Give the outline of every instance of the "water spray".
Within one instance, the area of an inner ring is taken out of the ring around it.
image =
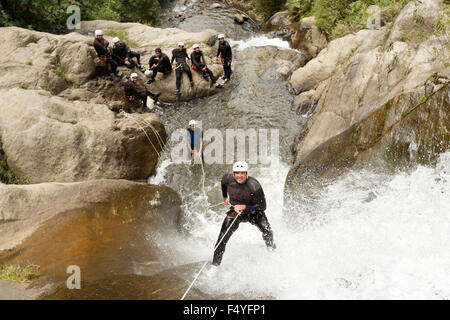
[[[208,264],[209,260],[206,260],[202,267],[195,277],[186,291],[180,300],[184,300],[184,299],[191,289],[206,266]],[[216,245],[214,249],[214,251],[216,250],[223,240],[228,233],[231,229],[234,224],[243,211],[237,211],[237,214],[230,226],[220,240]]]

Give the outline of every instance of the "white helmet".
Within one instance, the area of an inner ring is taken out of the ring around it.
[[[120,41],[121,40],[117,37],[115,37],[114,36],[113,41],[114,44]]]
[[[219,34],[218,37],[218,39],[225,38],[225,35],[223,34]]]
[[[103,31],[101,30],[95,30],[95,36],[103,35]]]
[[[137,78],[138,77],[137,73],[132,73],[130,76],[130,78]]]
[[[184,46],[184,43],[183,42],[179,42],[178,45],[179,46]]]
[[[149,70],[147,70],[144,72],[145,76],[150,77],[152,74],[153,73]]]
[[[198,44],[194,44],[192,48],[194,49],[199,48],[199,45]]]
[[[237,161],[233,166],[233,172],[248,172],[248,164],[244,161]]]
[[[190,120],[189,125],[189,126],[194,125],[196,125],[196,121],[194,120]]]

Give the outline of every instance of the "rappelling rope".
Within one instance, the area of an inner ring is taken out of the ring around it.
[[[209,260],[206,260],[204,264],[186,291],[180,300],[184,300],[184,299],[202,272],[206,266],[208,264]],[[237,214],[232,223],[220,240],[215,247],[214,250],[215,251],[221,243],[230,230],[233,225],[242,212],[243,211],[238,211]]]
[[[206,177],[203,162],[203,160],[201,156],[201,149],[200,152],[198,154],[199,159],[200,159],[202,171],[202,188],[206,203],[207,201],[208,203],[208,198],[205,191],[205,179]]]
[[[161,156],[161,155],[159,151],[158,151],[153,143],[145,130],[140,124],[139,122],[132,117],[126,115],[126,113],[123,113],[123,115],[129,119],[130,119],[136,122],[136,123],[144,133],[151,144],[153,148],[158,155],[159,159]]]

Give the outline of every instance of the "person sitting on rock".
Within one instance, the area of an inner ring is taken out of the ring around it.
[[[142,100],[143,104],[143,109],[146,111],[150,111],[147,107],[147,98],[148,96],[152,97],[155,102],[157,101],[161,93],[157,92],[159,93],[154,94],[149,91],[145,90],[140,90],[138,89],[136,84],[138,76],[136,73],[132,73],[127,81],[126,81],[124,89],[125,89],[125,94],[126,98],[130,101]]]
[[[175,70],[176,74],[176,94],[179,95],[181,94],[180,90],[181,86],[182,72],[186,72],[189,78],[190,82],[191,88],[194,88],[194,84],[191,71],[186,61],[186,58],[189,59],[186,49],[185,50],[183,41],[178,43],[178,48],[174,49],[173,48],[171,62],[172,64],[175,59],[176,63],[176,66]]]
[[[112,51],[113,57],[117,61],[119,65],[124,65],[128,68],[131,69],[137,66],[141,70],[140,58],[140,54],[131,50],[128,45],[117,37],[112,39],[114,44]],[[133,60],[131,60],[136,57],[137,63]]]
[[[111,53],[108,48],[109,44],[109,42],[105,39],[104,39],[102,30],[96,30],[95,33],[95,39],[93,44],[94,48],[95,49],[100,60],[104,61],[105,62],[111,66],[111,73],[112,73],[119,78],[120,74],[117,70],[118,64],[113,58]]]
[[[212,71],[206,66],[206,62],[203,53],[200,49],[199,45],[198,44],[194,44],[193,46],[193,50],[191,54],[192,69],[196,70],[201,71],[204,79],[208,81],[210,78],[211,82],[210,88],[217,84],[216,83],[216,79],[214,76]],[[209,74],[209,78],[208,80],[208,76]]]
[[[221,77],[226,81],[227,81],[231,80],[231,76],[232,70],[231,71],[232,57],[232,52],[231,47],[228,42],[223,38],[225,38],[224,34],[219,34],[218,39],[219,39],[218,52],[217,50],[216,60],[219,61],[219,55],[223,66],[224,72],[224,76]]]
[[[155,51],[155,55],[152,55],[149,60],[149,63],[145,72],[145,75],[150,78],[147,83],[147,84],[151,84],[155,79],[158,72],[165,74],[173,71],[172,66],[172,65],[169,58],[166,54],[162,52],[160,48],[156,48]]]

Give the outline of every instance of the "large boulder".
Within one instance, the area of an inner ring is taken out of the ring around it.
[[[92,39],[77,33],[72,33],[65,35],[56,35],[14,27],[1,28],[0,38],[4,51],[0,58],[0,64],[4,67],[0,68],[0,88],[6,88],[19,87],[31,89],[37,89],[44,88],[57,94],[73,84],[81,85],[96,75],[96,55],[92,47]]]
[[[158,247],[157,239],[158,235],[176,233],[181,201],[179,195],[169,188],[122,180],[97,180],[79,183],[50,183],[20,186],[0,184],[0,251],[0,259],[3,263],[24,265],[32,263],[40,266],[40,274],[46,284],[67,279],[66,269],[70,265],[80,266],[83,280],[122,274],[135,274],[141,267],[147,275],[162,271],[164,255]]]
[[[33,183],[54,181],[59,182],[69,182],[102,178],[119,179],[144,179],[154,174],[158,160],[166,138],[165,130],[158,116],[154,114],[123,114],[118,116],[105,105],[69,100],[54,96],[43,90],[28,90],[15,88],[7,90],[0,90],[0,135],[9,166],[15,174]]]
[[[293,47],[314,58],[319,54],[321,50],[327,46],[327,41],[326,37],[315,24],[315,17],[307,17],[302,19],[301,19],[296,30],[291,39]]]
[[[427,163],[449,148],[449,88],[448,83],[450,76],[448,40],[445,34],[434,30],[433,25],[443,11],[438,0],[409,3],[402,11],[393,25],[384,27],[379,30],[362,30],[355,34],[334,40],[313,59],[293,73],[290,82],[300,96],[294,100],[295,108],[313,108],[312,115],[298,137],[295,147],[295,162],[287,178],[285,191],[286,207],[292,207],[301,188],[308,181],[316,180],[320,177],[331,178],[358,163],[365,161],[385,159],[387,163],[405,164],[412,160]],[[411,14],[415,15],[414,33],[422,36],[407,38],[394,36],[402,26],[411,22]]]
[[[159,47],[171,58],[173,49],[177,47],[177,42],[183,41],[190,55],[192,45],[196,43],[200,45],[204,53],[208,66],[218,78],[223,72],[222,65],[214,63],[216,48],[211,48],[211,39],[217,37],[217,32],[213,30],[208,29],[198,33],[189,32],[175,28],[159,29],[136,23],[120,23],[111,21],[97,20],[94,21],[83,21],[79,32],[91,35],[97,29],[102,29],[105,34],[105,38],[112,42],[112,37],[118,35],[134,49],[141,53],[141,62],[144,64],[148,61],[154,50]],[[190,85],[187,75],[183,74],[181,92],[181,96],[176,96],[175,77],[175,72],[164,75],[158,73],[157,80],[148,86],[144,80],[141,85],[152,92],[161,92],[160,100],[166,102],[187,101],[212,95],[217,93],[217,88],[210,87],[210,83],[204,80],[201,73],[191,70],[193,74],[194,89],[190,89]],[[124,73],[128,73],[126,68],[120,68]],[[144,77],[142,72],[135,70],[139,74]]]
[[[112,104],[123,99],[123,81],[126,75],[136,71],[143,76],[139,69],[130,70],[124,67],[119,68],[124,74],[121,79],[112,78],[108,76],[108,66],[98,59],[95,51],[92,45],[94,38],[93,34],[96,29],[103,29],[107,40],[112,44],[112,37],[118,36],[127,43],[134,50],[140,53],[142,62],[146,63],[156,47],[161,47],[171,58],[171,52],[176,46],[179,41],[183,41],[189,50],[194,43],[199,43],[211,58],[215,56],[213,51],[207,44],[212,37],[216,37],[217,32],[209,29],[198,33],[188,32],[175,28],[159,29],[136,23],[123,23],[99,20],[82,22],[80,30],[64,35],[56,35],[14,27],[1,28],[0,40],[5,47],[5,54],[0,57],[0,63],[4,66],[0,71],[0,89],[18,87],[29,89],[45,89],[53,94],[68,98],[107,104]],[[181,99],[185,101],[210,95],[218,92],[207,83],[195,72],[194,81],[197,86],[195,90],[190,90],[189,84],[183,86]],[[147,86],[149,90],[159,90],[163,93],[161,97],[162,101],[171,102],[178,101],[175,92],[175,73],[171,73],[159,85]],[[210,67],[216,75],[221,75],[220,65],[214,65],[208,57]]]

